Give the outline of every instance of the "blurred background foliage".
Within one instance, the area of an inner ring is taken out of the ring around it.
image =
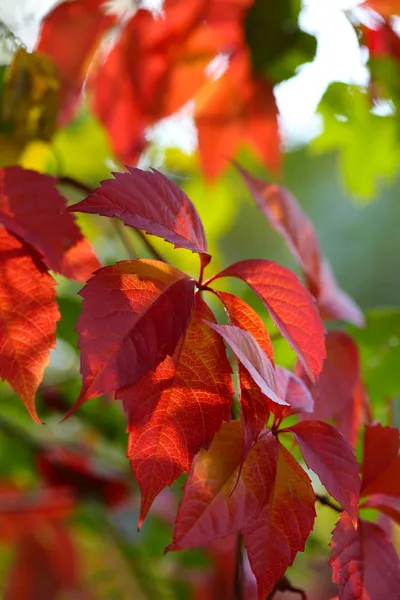
[[[203,549],[162,556],[168,543],[183,479],[161,494],[139,534],[136,529],[140,498],[125,458],[126,446],[125,422],[120,405],[105,398],[90,401],[65,423],[59,421],[79,394],[79,357],[74,329],[80,309],[79,286],[59,277],[58,295],[62,318],[57,327],[57,344],[38,397],[38,412],[45,424],[42,428],[32,423],[9,386],[0,382],[0,489],[5,488],[0,497],[0,587],[5,599],[74,598],[213,600],[232,597],[227,590],[233,581],[232,540]],[[336,2],[360,47],[363,81],[332,81],[319,103],[317,129],[305,119],[302,135],[288,133],[281,119],[284,150],[282,171],[275,174],[256,158],[250,144],[243,144],[232,157],[260,178],[276,179],[294,194],[315,225],[323,252],[330,262],[341,287],[366,311],[366,329],[347,328],[360,347],[363,375],[376,418],[387,424],[400,425],[398,366],[400,362],[400,312],[398,175],[400,154],[399,85],[400,45],[398,18],[381,16],[355,2]],[[30,51],[32,31],[47,7],[34,7],[24,44],[1,5],[2,63],[0,70],[0,166],[16,164],[64,178],[60,188],[72,204],[85,194],[79,186],[69,184],[66,177],[91,189],[124,165],[114,152],[109,133],[94,113],[87,97],[83,96],[73,117],[60,122],[59,74],[51,56]],[[206,231],[215,271],[230,263],[246,258],[267,258],[299,271],[284,243],[260,215],[235,168],[228,163],[212,182],[204,176],[192,123],[187,126],[187,114],[147,129],[148,145],[138,159],[139,166],[160,168],[182,187],[197,207]],[[271,1],[255,0],[242,26],[254,74],[273,83],[278,100],[282,84],[312,62],[324,44],[323,31],[318,38],[300,27],[307,5],[298,0]],[[299,554],[289,574],[298,587],[306,588],[310,599],[329,600],[335,593],[327,566],[329,534],[334,525],[335,513],[320,506],[318,523],[307,545],[307,554]],[[98,216],[79,216],[79,222],[103,264],[150,254],[138,234]],[[32,498],[26,491],[55,483],[56,475],[74,491],[50,517],[42,491]],[[152,244],[175,266],[196,275],[198,258],[152,237]],[[1,524],[10,502],[11,497],[15,511],[29,514],[29,525],[3,536]],[[285,341],[275,341],[277,363],[292,366],[295,358]],[[269,321],[259,302],[240,283],[229,281],[230,291],[237,291]],[[255,597],[255,585],[246,562],[244,570],[246,600]],[[68,450],[86,461],[81,473],[70,456],[51,456],[54,449]],[[291,102],[301,122],[301,110],[294,97]],[[276,598],[291,599],[291,594],[276,594]]]

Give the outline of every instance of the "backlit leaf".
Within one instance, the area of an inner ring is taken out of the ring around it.
[[[240,388],[240,399],[241,419],[243,426],[243,430],[245,450],[246,454],[252,442],[257,439],[259,433],[261,432],[268,420],[270,410],[266,396],[255,382],[243,364],[239,363],[238,367]],[[227,311],[230,323],[251,333],[272,364],[274,359],[273,347],[268,333],[262,320],[259,316],[245,301],[234,295],[222,292],[218,292],[218,296],[222,301]]]
[[[61,83],[61,100],[64,120],[71,117],[82,88],[91,59],[102,36],[115,22],[115,17],[105,14],[105,4],[103,0],[81,0],[72,2],[68,1],[57,5],[46,17],[43,22],[37,47],[38,51],[46,53],[52,58],[59,72]],[[73,40],[73,48],[71,48],[71,40]]]
[[[400,595],[400,565],[396,551],[385,533],[378,525],[361,520],[359,521],[357,530],[355,530],[348,513],[342,513],[333,533],[331,544],[332,551],[330,561],[333,573],[333,580],[339,587],[339,600],[385,600],[389,598],[398,599]]]
[[[296,275],[287,269],[275,263],[265,260],[244,260],[229,266],[212,279],[223,277],[235,277],[243,280],[250,286],[266,306],[276,326],[296,352],[311,380],[315,382],[322,369],[322,364],[325,357],[324,328],[313,300],[309,293],[302,285]]]
[[[29,249],[0,226],[0,377],[8,381],[24,403],[30,415],[36,422],[40,422],[35,407],[35,395],[50,357],[50,350],[55,347],[55,339],[56,323],[59,318],[59,313],[55,297],[55,282],[47,273],[45,267],[31,256]]]
[[[90,245],[82,235],[72,215],[61,214],[65,207],[65,199],[57,190],[55,186],[56,180],[52,177],[16,166],[0,169],[0,223],[12,233],[22,239],[42,255],[45,262],[50,269],[65,276],[78,281],[86,281],[100,265]]]
[[[257,342],[249,332],[238,327],[227,325],[220,325],[208,323],[209,326],[222,336],[224,340],[228,343],[238,359],[245,368],[253,380],[259,387],[263,394],[278,404],[288,404],[278,396],[275,392],[275,372],[272,364]]]
[[[390,518],[400,526],[400,501],[399,497],[395,497],[389,496],[385,494],[372,494],[369,498],[360,505],[360,508],[370,508],[378,510]]]
[[[240,171],[259,209],[266,217],[273,229],[282,235],[294,257],[302,269],[311,293],[315,296],[323,317],[328,318],[346,320],[357,325],[363,325],[363,316],[360,310],[355,304],[344,292],[339,289],[329,266],[322,257],[316,232],[309,218],[303,211],[297,201],[288,190],[280,186],[266,182],[255,177],[239,166]]]
[[[133,472],[141,488],[142,502],[139,524],[143,521],[155,497],[166,485],[170,485],[182,472],[189,471],[195,453],[203,447],[208,447],[223,421],[229,420],[233,392],[230,366],[227,360],[222,340],[204,321],[214,320],[211,310],[197,294],[195,308],[184,339],[180,342],[173,357],[168,356],[158,367],[155,372],[144,377],[135,385],[119,391],[116,396],[123,401],[128,417],[129,444],[128,453]],[[172,312],[177,310],[175,304]]]
[[[232,421],[223,425],[208,450],[201,450],[195,459],[185,486],[175,525],[173,541],[166,550],[179,550],[204,545],[242,530],[257,518],[264,506],[268,503],[275,484],[278,443],[270,432],[252,446],[240,470],[243,454],[240,425],[239,421]]]
[[[361,496],[373,494],[386,494],[390,496],[400,497],[400,433],[398,429],[377,424],[365,427],[364,442],[364,450],[362,472],[362,479]]]
[[[80,335],[78,344],[81,351],[81,369],[83,380],[82,390],[74,409],[90,398],[106,393],[112,393],[122,387],[134,384],[144,375],[158,366],[167,356],[173,354],[189,323],[194,300],[194,282],[183,273],[162,262],[142,259],[133,261],[123,261],[97,271],[80,293],[83,298],[83,309],[78,322],[77,329]]]
[[[156,170],[150,171],[144,171],[130,166],[127,173],[114,173],[114,179],[104,180],[101,185],[85,199],[75,205],[69,207],[69,211],[99,214],[103,216],[116,217],[122,220],[125,225],[144,230],[148,233],[163,238],[178,247],[207,255],[206,262],[210,259],[208,255],[204,230],[195,208],[183,191],[165,176]]]
[[[290,431],[295,437],[308,467],[316,473],[328,492],[347,510],[353,519],[357,520],[359,493],[360,489],[359,468],[353,450],[345,438],[332,426],[319,421],[304,421],[282,431]]]
[[[244,540],[252,570],[257,579],[259,600],[264,600],[294,560],[298,551],[304,550],[305,543],[314,525],[315,513],[315,496],[309,478],[292,456],[280,443],[275,484],[271,499],[257,519],[244,530]]]

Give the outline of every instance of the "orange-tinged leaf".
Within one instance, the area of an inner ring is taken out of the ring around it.
[[[265,396],[278,404],[286,404],[285,400],[279,398],[275,392],[275,370],[268,358],[250,332],[235,326],[207,323],[211,328],[220,334],[229,345],[240,362],[245,368],[247,372],[258,386]]]
[[[382,15],[386,16],[395,15],[400,15],[400,0],[366,0],[365,2],[366,6],[370,7]]]
[[[116,217],[123,221],[125,225],[144,230],[148,233],[162,238],[180,248],[185,248],[195,252],[207,255],[206,263],[211,259],[207,253],[207,245],[204,230],[198,214],[194,206],[186,195],[180,188],[161,173],[155,170],[147,171],[132,167],[128,167],[128,173],[114,173],[114,179],[106,180],[85,199],[67,209],[70,212],[94,213],[109,217]]]
[[[396,551],[386,534],[378,525],[361,520],[359,521],[357,530],[355,530],[350,517],[347,513],[342,513],[333,533],[331,544],[332,551],[330,561],[333,573],[333,580],[339,587],[339,600],[398,600],[400,596],[400,564]]]
[[[72,215],[61,214],[65,207],[65,199],[57,190],[55,186],[56,180],[52,177],[16,166],[0,169],[0,222],[12,233],[33,247],[42,257],[48,267],[58,273],[81,282],[86,281],[100,265],[90,245],[82,235]]]
[[[244,531],[244,539],[252,571],[257,578],[259,600],[264,600],[273,588],[275,584],[284,574],[286,570],[293,562],[298,551],[304,550],[305,543],[313,527],[315,516],[315,496],[309,478],[292,456],[280,443],[279,449],[275,485],[270,501],[258,517]]]
[[[35,405],[35,395],[50,357],[50,350],[55,347],[55,334],[59,313],[56,301],[55,282],[46,272],[45,267],[31,255],[29,248],[0,227],[0,377],[8,381],[15,391],[20,396],[32,418],[40,424]]]
[[[252,446],[243,464],[242,432],[238,420],[223,425],[214,439],[209,449],[200,451],[194,461],[186,484],[176,520],[173,541],[166,550],[178,550],[204,545],[242,530],[257,518],[263,508],[269,501],[275,481],[278,446],[276,439],[270,432]]]
[[[333,319],[339,319],[346,320],[357,325],[362,325],[364,321],[362,313],[356,305],[344,292],[339,289],[328,264],[324,259],[321,253],[316,232],[309,218],[303,211],[297,201],[287,189],[278,185],[269,183],[255,177],[243,168],[238,167],[259,209],[265,216],[273,229],[282,235],[294,257],[300,266],[306,278],[309,289],[316,298],[323,317]]]
[[[101,394],[114,392],[120,388],[134,384],[144,375],[158,366],[167,356],[173,354],[189,323],[194,301],[194,281],[180,271],[160,261],[140,259],[131,261],[124,261],[98,270],[79,294],[83,297],[83,309],[78,321],[79,343],[83,381],[82,389],[74,410],[85,401]]]
[[[251,73],[249,57],[244,47],[231,57],[227,70],[218,78],[209,80],[208,84],[204,85],[196,95],[194,115],[198,133],[199,149],[203,171],[208,178],[216,178],[226,166],[227,161],[233,157],[240,144],[244,142],[250,143],[258,158],[267,163],[271,169],[277,171],[281,165],[280,141],[277,118],[278,112],[272,86],[263,78],[254,78]]]
[[[384,494],[400,498],[400,433],[397,428],[389,427],[384,427],[379,424],[371,426],[366,426],[364,437],[364,452],[362,470],[362,478],[361,495],[364,496],[372,494]]]
[[[353,450],[348,441],[332,426],[319,421],[305,421],[282,431],[289,431],[295,436],[308,468],[316,473],[330,495],[334,497],[348,512],[355,522],[357,521],[358,507],[360,488],[359,467]]]
[[[361,379],[359,379],[355,387],[352,397],[351,402],[348,403],[341,412],[334,415],[333,420],[334,423],[337,428],[352,445],[355,448],[358,440],[358,436],[362,423],[371,423],[371,410],[368,397],[363,383]]]
[[[229,420],[233,392],[230,366],[227,360],[222,340],[204,321],[214,320],[211,310],[197,294],[195,308],[185,336],[177,348],[173,357],[168,356],[155,371],[142,378],[136,385],[119,391],[116,396],[122,400],[129,419],[129,437],[128,454],[134,474],[142,490],[142,503],[139,524],[143,521],[155,497],[166,485],[170,485],[181,473],[189,470],[195,453],[203,447],[208,447],[223,421]]]
[[[322,368],[322,364],[325,357],[324,328],[313,300],[310,294],[302,285],[296,275],[287,269],[271,261],[251,259],[238,262],[228,267],[212,278],[212,280],[222,277],[235,277],[241,279],[247,283],[264,303],[277,327],[296,352],[306,371],[311,380],[315,382]]]
[[[243,426],[244,445],[246,454],[251,444],[258,436],[268,421],[270,409],[265,395],[242,364],[239,363],[238,367],[240,388],[240,399],[241,419]],[[242,299],[230,293],[218,292],[218,296],[223,303],[228,315],[230,323],[251,333],[272,364],[274,360],[274,353],[272,343],[269,335],[260,316]]]
[[[82,89],[88,67],[99,42],[105,32],[115,24],[115,17],[104,13],[104,0],[81,0],[63,2],[54,8],[46,17],[43,22],[36,50],[47,53],[51,57],[58,69],[61,82],[61,98],[63,114],[63,120],[70,118],[72,114]],[[71,48],[71,40],[73,40],[73,48]]]

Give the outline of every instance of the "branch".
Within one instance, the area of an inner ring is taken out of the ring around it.
[[[322,505],[324,505],[329,507],[333,510],[339,513],[340,513],[344,510],[342,508],[334,504],[327,496],[316,494],[316,500]]]
[[[112,225],[118,234],[127,252],[129,257],[136,259],[137,255],[132,243],[123,227],[119,223]],[[58,183],[68,185],[80,191],[86,195],[92,193],[92,188],[84,183],[67,176],[58,177]],[[135,230],[143,242],[149,252],[154,258],[163,262],[167,262],[159,252],[153,246],[144,232],[140,230]]]

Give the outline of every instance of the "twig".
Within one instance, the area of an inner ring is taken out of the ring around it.
[[[322,505],[330,507],[330,508],[339,513],[341,513],[343,509],[340,507],[331,502],[331,500],[326,496],[316,494],[316,498],[318,502]]]
[[[233,591],[232,600],[243,600],[243,563],[242,540],[242,535],[238,532],[236,550],[235,571],[234,586]]]
[[[136,258],[137,254],[129,237],[121,224],[118,221],[114,228],[117,232],[123,244],[131,258]],[[58,183],[68,185],[80,191],[86,195],[90,194],[93,191],[91,187],[84,183],[67,176],[58,177]],[[162,255],[154,247],[148,239],[145,233],[140,230],[136,230],[137,234],[142,240],[148,251],[154,258],[163,262],[166,262]]]

